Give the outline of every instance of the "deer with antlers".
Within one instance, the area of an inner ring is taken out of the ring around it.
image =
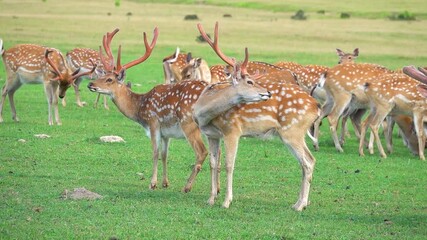
[[[95,63],[91,70],[84,72],[74,71],[73,73],[66,63],[62,54],[59,50],[33,44],[20,44],[14,46],[7,50],[2,50],[2,56],[6,71],[7,77],[6,82],[2,89],[2,97],[0,103],[0,122],[3,122],[2,112],[6,96],[8,94],[13,120],[19,121],[16,112],[14,100],[14,93],[24,84],[43,83],[48,103],[48,121],[49,125],[53,125],[52,111],[54,112],[56,124],[61,125],[58,108],[58,97],[63,98],[67,90],[77,78],[85,75],[92,74],[96,67]]]
[[[371,104],[371,112],[361,126],[359,149],[359,154],[363,156],[364,139],[368,126],[372,130],[381,156],[385,158],[386,154],[382,146],[378,133],[379,126],[388,115],[393,116],[403,114],[412,117],[415,131],[418,138],[418,154],[421,160],[425,160],[424,152],[425,146],[425,135],[423,123],[427,114],[427,101],[425,97],[418,89],[425,89],[425,85],[420,85],[418,81],[404,74],[396,73],[391,74],[386,74],[378,77],[376,81],[367,82],[363,85],[366,95],[369,99]],[[405,71],[414,76],[414,70],[406,67]]]
[[[151,140],[153,153],[153,173],[150,185],[151,190],[157,188],[157,169],[159,154],[161,157],[163,168],[163,179],[162,183],[163,187],[168,187],[169,183],[167,172],[167,160],[169,141],[172,138],[186,138],[196,155],[196,163],[183,191],[189,193],[196,176],[201,169],[203,163],[208,153],[202,139],[201,131],[193,119],[192,107],[201,93],[209,84],[203,81],[184,81],[173,84],[166,84],[158,85],[145,94],[138,94],[133,92],[128,88],[124,86],[125,71],[131,67],[141,63],[149,57],[155,45],[158,35],[158,31],[155,27],[153,41],[149,45],[144,32],[144,38],[146,53],[140,58],[122,66],[120,64],[120,46],[117,61],[118,63],[116,67],[108,68],[106,75],[90,83],[88,87],[90,91],[109,95],[120,111],[127,117],[143,126]],[[245,83],[246,84],[239,84],[238,88],[233,88],[236,93],[253,94],[257,96],[266,92],[266,89],[261,89],[258,85]],[[102,59],[104,66],[114,66],[114,60],[111,53],[110,44],[113,34],[107,33],[103,40],[104,47],[107,54],[106,59]],[[237,93],[236,89],[240,89]]]
[[[99,52],[93,49],[87,48],[76,48],[67,52],[66,57],[67,62],[69,66],[72,70],[76,71],[80,68],[80,73],[92,68],[92,63],[97,63],[97,67],[94,73],[90,75],[86,75],[79,78],[75,80],[75,84],[73,85],[75,93],[77,105],[83,107],[86,103],[81,101],[80,96],[79,86],[83,79],[86,78],[92,80],[101,76],[105,74],[105,71],[99,57]],[[109,109],[107,101],[107,96],[104,96],[103,101],[104,108],[108,110]],[[94,106],[96,109],[101,94],[98,95],[95,101]],[[66,101],[64,96],[62,103],[65,107]]]
[[[301,211],[309,204],[308,197],[315,163],[315,159],[306,145],[304,137],[313,123],[319,117],[320,111],[317,101],[296,85],[282,82],[275,82],[266,84],[260,84],[272,93],[272,97],[265,101],[244,104],[232,101],[229,97],[224,97],[221,90],[207,88],[202,94],[194,106],[194,116],[203,132],[208,136],[211,155],[210,163],[211,167],[212,189],[208,203],[213,205],[218,194],[217,183],[219,178],[218,174],[219,160],[218,156],[220,139],[224,139],[227,177],[226,186],[226,195],[222,207],[229,208],[233,197],[232,191],[233,173],[239,138],[243,136],[266,136],[274,134],[278,134],[283,142],[298,160],[301,166],[303,177],[298,201],[293,207],[296,211]],[[213,42],[207,35],[200,24],[198,24],[199,31],[218,56],[229,65],[234,66],[234,61],[221,52],[218,46],[218,23],[216,23]],[[239,71],[235,71],[233,78],[244,82],[251,78],[246,70],[248,59],[247,55],[241,66]]]

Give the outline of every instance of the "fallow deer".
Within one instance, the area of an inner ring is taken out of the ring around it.
[[[67,52],[66,57],[67,62],[70,68],[75,70],[80,69],[80,71],[86,71],[92,67],[93,62],[97,63],[97,68],[93,74],[84,76],[79,78],[75,80],[74,88],[77,104],[78,106],[83,107],[86,103],[81,101],[80,97],[79,86],[82,81],[85,77],[92,80],[101,76],[105,74],[105,70],[100,62],[99,51],[94,50],[89,48],[76,48]],[[105,109],[109,109],[106,95],[103,98],[103,104]],[[94,107],[97,107],[98,102],[100,97],[99,93],[94,103]],[[62,102],[65,107],[66,104],[65,99],[64,97]]]
[[[157,27],[154,31],[154,36],[151,44],[148,44],[145,33],[144,40],[146,48],[146,53],[140,58],[122,66],[119,64],[113,71],[107,71],[106,75],[88,84],[89,91],[105,94],[110,96],[117,107],[125,116],[142,125],[151,141],[153,154],[153,173],[150,185],[151,190],[157,188],[157,167],[160,154],[163,165],[163,187],[168,187],[169,183],[167,172],[167,160],[169,141],[172,138],[186,138],[196,155],[196,163],[190,176],[183,190],[185,192],[190,191],[196,176],[201,169],[203,163],[208,153],[203,142],[201,132],[194,120],[191,108],[198,98],[201,93],[209,84],[203,81],[184,81],[173,84],[166,84],[158,85],[145,94],[138,94],[133,92],[124,85],[125,71],[129,68],[146,60],[150,55],[156,43],[158,32]],[[114,64],[110,49],[111,33],[104,37],[104,44],[108,58],[103,60],[104,66]],[[240,91],[247,94],[253,93],[258,94],[259,85],[239,84]],[[120,54],[117,61],[120,62]]]
[[[194,116],[202,130],[208,137],[211,154],[211,166],[212,186],[211,195],[207,203],[213,205],[217,195],[217,189],[219,160],[218,156],[220,139],[223,138],[225,147],[227,180],[226,187],[226,195],[222,207],[229,208],[233,197],[232,188],[234,165],[240,136],[268,136],[274,134],[278,134],[283,142],[298,160],[301,166],[303,175],[301,189],[297,203],[293,206],[295,210],[301,211],[309,204],[308,197],[315,163],[315,159],[305,143],[305,136],[314,121],[319,117],[320,111],[316,100],[294,84],[279,82],[261,84],[274,95],[270,100],[245,104],[234,102],[227,97],[223,97],[222,91],[214,89],[212,91],[208,88],[204,91],[194,106]],[[222,53],[218,46],[218,23],[215,24],[214,41],[209,38],[199,23],[198,30],[220,58],[229,65],[233,65],[233,61]],[[234,77],[244,82],[249,78],[246,68],[246,59],[241,66],[241,71]]]
[[[337,48],[336,51],[337,54],[339,58],[338,64],[353,63],[354,63],[356,58],[358,57],[359,53],[359,49],[357,48],[356,47],[353,51],[353,53],[346,53],[342,51],[343,50]]]
[[[391,74],[385,74],[381,76],[375,81],[366,82],[363,86],[367,97],[369,98],[371,105],[371,109],[370,113],[366,119],[362,124],[360,137],[359,154],[363,156],[364,139],[367,128],[370,127],[374,135],[381,156],[386,158],[386,153],[385,153],[378,135],[379,126],[388,115],[406,114],[413,118],[415,132],[418,138],[418,154],[421,160],[425,160],[424,151],[426,141],[423,123],[427,114],[427,99],[417,90],[420,83],[416,80],[404,74],[396,73]]]
[[[318,137],[320,121],[327,115],[331,132],[334,142],[336,148],[339,152],[343,152],[342,146],[344,139],[344,130],[341,134],[341,141],[338,139],[337,130],[338,121],[344,113],[352,118],[356,133],[360,133],[360,123],[363,115],[369,107],[369,101],[362,87],[364,83],[371,81],[384,74],[392,73],[392,71],[382,66],[373,64],[361,63],[349,63],[345,64],[340,64],[330,69],[321,76],[318,86],[324,88],[327,94],[327,98],[322,108],[322,116],[315,122],[315,138]],[[342,129],[345,129],[345,120],[342,124]]]
[[[204,59],[198,58],[193,58],[191,53],[180,53],[180,49],[178,47],[174,54],[163,59],[163,67],[165,79],[165,83],[174,83],[189,79],[195,79],[205,81],[209,83],[211,82],[211,74],[207,63]],[[193,72],[189,72],[194,68],[195,69]]]
[[[62,54],[59,50],[33,44],[20,44],[12,47],[5,51],[2,49],[2,56],[6,71],[7,77],[6,82],[2,89],[2,97],[0,103],[0,122],[3,122],[2,113],[4,103],[6,95],[8,94],[13,120],[19,121],[16,112],[14,100],[14,92],[24,84],[43,83],[48,103],[48,121],[49,125],[53,125],[52,111],[54,111],[55,120],[58,125],[61,125],[58,108],[58,97],[63,98],[67,90],[73,83],[79,77],[93,73],[96,67],[95,64],[90,71],[77,73],[80,71],[72,72],[70,68],[68,67]]]

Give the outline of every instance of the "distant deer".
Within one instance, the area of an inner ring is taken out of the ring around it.
[[[186,54],[180,53],[180,49],[178,47],[174,54],[163,59],[163,66],[165,79],[165,83],[174,83],[182,81],[189,79],[195,79],[205,81],[209,83],[211,82],[211,74],[207,63],[204,59],[198,58],[193,58],[191,53]],[[189,72],[191,68],[195,68],[194,72]]]
[[[167,158],[170,138],[186,138],[196,155],[196,163],[183,191],[189,193],[196,176],[200,170],[208,153],[203,142],[201,131],[193,119],[192,108],[201,93],[208,85],[205,81],[184,81],[173,84],[166,84],[158,85],[145,94],[138,94],[133,92],[124,84],[125,72],[129,68],[145,61],[150,55],[156,43],[159,31],[155,27],[153,41],[149,45],[144,32],[144,40],[146,48],[146,53],[140,58],[122,66],[119,63],[112,71],[108,70],[106,75],[90,83],[88,87],[90,91],[105,94],[110,96],[114,103],[123,114],[130,119],[142,125],[151,141],[153,154],[153,173],[150,185],[151,190],[157,188],[157,169],[159,156],[161,156],[163,167],[163,179],[162,183],[163,187],[169,187],[169,182],[167,172]],[[111,53],[110,44],[112,35],[109,32],[104,38],[104,46],[107,53],[107,59],[103,59],[103,64],[108,66],[114,64],[114,60]],[[258,85],[245,83],[238,86],[235,90],[247,94],[254,94],[259,95]],[[117,61],[120,63],[120,54]]]
[[[211,166],[212,186],[211,195],[208,201],[210,205],[214,204],[218,191],[217,187],[219,160],[218,156],[220,139],[223,138],[225,147],[227,180],[225,199],[222,206],[228,209],[233,199],[232,188],[234,165],[240,136],[266,136],[278,134],[283,142],[297,159],[301,165],[303,177],[298,202],[293,206],[296,211],[301,211],[309,204],[308,197],[315,163],[315,159],[306,145],[305,136],[314,121],[319,117],[320,111],[316,100],[294,84],[279,82],[260,84],[265,87],[273,96],[270,100],[245,104],[235,102],[229,97],[224,96],[221,90],[207,88],[202,94],[194,106],[194,116],[203,132],[208,136],[211,155]],[[234,61],[222,53],[218,46],[218,23],[215,24],[214,42],[209,38],[199,23],[198,28],[203,37],[221,59],[229,65],[234,66]],[[246,69],[248,60],[246,56],[245,61],[241,64],[240,69],[232,78],[239,82],[252,81]]]
[[[59,50],[33,44],[20,44],[14,46],[7,50],[2,50],[2,56],[6,71],[7,77],[6,82],[2,89],[2,97],[0,103],[0,123],[3,122],[2,113],[4,103],[6,95],[8,94],[13,120],[19,121],[16,112],[14,100],[14,92],[24,84],[43,83],[48,103],[48,121],[49,125],[53,125],[52,111],[54,112],[56,124],[61,125],[58,108],[58,88],[60,98],[64,97],[67,89],[71,86],[76,79],[82,76],[92,74],[97,65],[93,65],[92,69],[86,72],[72,71],[67,65],[62,54]]]
[[[359,53],[359,49],[357,48],[356,47],[353,51],[353,53],[346,53],[342,51],[343,50],[337,48],[336,51],[337,54],[339,58],[338,64],[353,63],[354,63],[356,58],[358,57]]]
[[[75,92],[77,104],[79,107],[83,107],[86,103],[81,101],[80,96],[79,90],[79,86],[82,81],[85,77],[92,80],[101,76],[105,74],[105,71],[99,57],[99,51],[94,50],[89,48],[75,48],[66,53],[66,58],[67,62],[70,68],[75,71],[80,68],[80,72],[86,71],[92,67],[92,63],[97,63],[97,67],[94,73],[90,75],[83,76],[75,80],[75,84],[73,85]],[[107,101],[107,96],[104,96],[103,104],[105,109],[109,109]],[[100,93],[95,100],[94,107],[96,107],[99,100]],[[62,103],[65,107],[66,103],[64,97]]]

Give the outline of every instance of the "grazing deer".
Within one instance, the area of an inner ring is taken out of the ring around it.
[[[55,120],[58,125],[61,125],[58,108],[58,88],[59,90],[59,97],[64,98],[66,91],[75,80],[80,77],[85,75],[92,74],[96,67],[95,64],[90,71],[77,73],[80,71],[72,72],[66,63],[63,56],[59,50],[42,46],[31,44],[20,44],[12,47],[6,51],[2,50],[2,56],[6,70],[7,77],[6,82],[2,89],[2,98],[0,102],[0,122],[3,122],[2,113],[4,103],[6,95],[8,94],[13,120],[19,121],[16,112],[14,100],[14,92],[24,84],[43,83],[48,103],[48,121],[49,125],[53,125],[52,110],[54,110]]]
[[[93,75],[87,75],[83,77],[76,79],[74,86],[77,104],[78,106],[83,107],[86,103],[81,101],[80,96],[79,90],[79,86],[84,77],[88,78],[88,79],[92,80],[101,76],[105,74],[105,70],[100,62],[99,52],[95,50],[88,48],[75,48],[66,53],[66,58],[67,62],[70,68],[74,70],[80,69],[80,71],[86,71],[92,67],[92,63],[95,62],[97,63],[97,67]],[[105,109],[109,109],[107,101],[107,96],[104,96],[103,103]],[[98,102],[101,94],[98,94],[93,107],[97,107]],[[66,103],[64,97],[62,103],[65,107]]]
[[[234,165],[240,136],[268,136],[274,134],[278,134],[283,142],[298,160],[301,166],[303,175],[301,189],[297,203],[293,206],[295,210],[300,211],[308,205],[308,196],[315,163],[315,159],[306,145],[304,137],[313,123],[319,116],[320,110],[316,101],[296,85],[282,82],[259,84],[269,90],[274,96],[265,101],[245,104],[235,102],[229,97],[224,97],[222,91],[206,89],[194,106],[194,116],[203,132],[208,136],[211,155],[210,161],[211,165],[212,186],[211,195],[207,203],[213,205],[217,196],[218,190],[216,185],[219,178],[218,174],[219,160],[218,156],[220,139],[223,138],[225,147],[227,180],[225,199],[222,206],[228,208],[232,200],[232,184]],[[199,23],[198,28],[201,34],[221,59],[229,65],[234,65],[233,61],[222,53],[218,46],[218,24],[216,22],[213,42],[207,35]],[[248,81],[252,82],[246,69],[247,65],[247,56],[234,78],[241,82]]]
[[[339,58],[338,64],[354,63],[356,58],[358,57],[359,53],[359,49],[357,48],[354,49],[353,53],[346,53],[341,50],[337,48],[336,51],[337,54]]]
[[[427,99],[417,90],[420,83],[416,80],[404,74],[395,73],[393,74],[386,74],[378,77],[377,81],[366,82],[363,86],[367,96],[371,103],[371,111],[367,118],[362,124],[360,135],[359,152],[360,156],[364,156],[363,150],[365,133],[369,125],[374,135],[381,157],[387,157],[382,146],[378,133],[379,126],[388,115],[393,116],[399,114],[403,114],[411,116],[413,119],[415,131],[418,138],[418,154],[421,160],[425,160],[424,151],[426,141],[423,123],[427,114]]]
[[[171,84],[185,80],[192,79],[202,80],[211,83],[211,75],[210,70],[206,61],[200,58],[192,58],[192,54],[190,53],[187,54],[181,53],[179,47],[174,54],[163,59],[163,67],[165,79],[165,83]],[[194,68],[195,69],[193,72],[189,72]]]
[[[369,101],[362,87],[364,83],[374,80],[384,74],[391,73],[393,72],[384,67],[373,64],[364,64],[349,63],[345,64],[340,64],[330,69],[322,75],[318,86],[324,88],[327,94],[327,98],[322,108],[322,116],[315,122],[315,138],[318,137],[320,121],[327,116],[335,146],[339,152],[343,152],[341,145],[343,144],[345,131],[342,131],[341,136],[341,141],[338,139],[337,130],[338,121],[343,114],[350,116],[354,125],[356,133],[360,133],[360,123],[363,115],[369,107]],[[342,123],[342,129],[345,129],[345,120]]]

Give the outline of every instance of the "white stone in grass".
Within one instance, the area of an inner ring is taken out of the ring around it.
[[[34,137],[42,139],[49,138],[50,138],[50,136],[46,134],[35,134]]]
[[[74,188],[74,191],[70,191],[67,189],[64,190],[61,195],[61,198],[64,199],[80,200],[85,199],[90,200],[101,199],[104,197],[99,194],[88,190],[83,187],[81,188]]]
[[[109,136],[104,136],[100,137],[100,141],[109,143],[118,142],[125,142],[123,138],[119,136],[116,136],[113,135]]]
[[[22,143],[26,143],[26,140],[24,139],[19,139],[18,142]]]

